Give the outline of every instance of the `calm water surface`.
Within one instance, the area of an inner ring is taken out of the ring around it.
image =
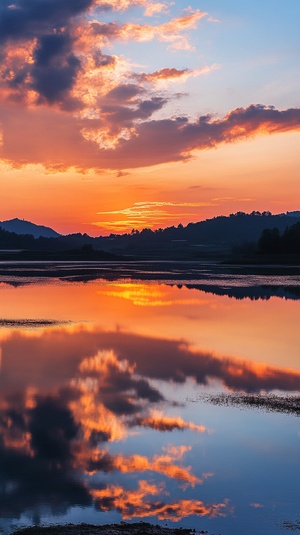
[[[295,273],[245,274],[214,272],[204,265],[200,274],[193,269],[185,281],[181,267],[172,269],[165,281],[158,268],[148,279],[144,267],[131,278],[126,267],[120,273],[111,268],[110,275],[82,281],[70,271],[59,278],[26,276],[19,272],[1,275],[0,281],[0,530],[10,534],[16,527],[41,523],[87,522],[98,523],[145,520],[149,522],[195,528],[222,535],[274,535],[300,531],[300,401],[299,315],[300,307],[300,277]]]

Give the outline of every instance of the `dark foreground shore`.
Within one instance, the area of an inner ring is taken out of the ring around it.
[[[100,526],[87,524],[83,524],[75,525],[71,524],[59,526],[40,527],[36,526],[22,529],[15,532],[15,535],[190,535],[196,531],[194,530],[179,528],[172,528],[162,527],[158,525],[152,525],[148,523],[142,522],[131,524],[123,522],[119,524],[109,524]],[[205,531],[200,531],[200,533],[208,533]]]

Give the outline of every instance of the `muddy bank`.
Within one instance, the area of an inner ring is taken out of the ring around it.
[[[196,534],[195,530],[179,528],[172,528],[162,527],[158,525],[152,525],[148,523],[142,522],[131,524],[123,522],[119,524],[110,524],[99,526],[95,525],[83,524],[76,525],[70,524],[61,526],[39,527],[38,526],[26,528],[14,532],[14,535],[187,535]],[[207,533],[207,531],[199,531],[196,533]]]

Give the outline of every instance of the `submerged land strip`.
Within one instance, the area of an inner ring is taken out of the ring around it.
[[[9,319],[11,318],[6,319],[0,318],[0,327],[5,327],[9,328],[14,327],[26,327],[30,328],[37,327],[35,328],[41,327],[45,327],[59,325],[63,325],[71,323],[69,320],[63,320],[39,319]]]
[[[267,412],[274,412],[293,415],[300,417],[300,396],[292,395],[287,396],[271,394],[226,394],[221,393],[219,394],[214,394],[200,397],[196,400],[192,399],[188,399],[188,401],[199,401],[211,403],[211,404],[221,406],[231,406],[241,408],[246,408],[258,410],[263,410]]]

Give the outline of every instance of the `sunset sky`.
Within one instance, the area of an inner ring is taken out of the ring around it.
[[[299,30],[300,0],[249,2],[238,0],[1,0],[0,11],[0,184],[1,198],[0,221],[17,217],[50,226],[61,233],[84,232],[95,235],[129,231],[145,227],[160,228],[238,211],[267,210],[276,213],[300,209],[299,151],[300,107]]]

